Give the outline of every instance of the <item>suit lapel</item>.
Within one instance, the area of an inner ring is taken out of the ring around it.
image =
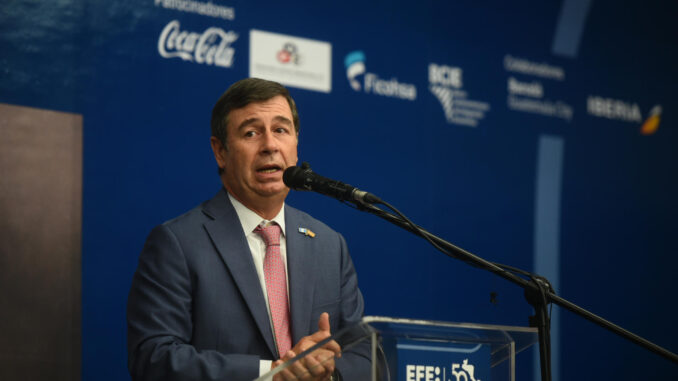
[[[205,214],[213,218],[204,225],[218,252],[231,274],[274,358],[277,352],[263,293],[247,241],[243,233],[239,219],[224,189],[206,204],[203,210]]]
[[[297,342],[304,336],[310,334],[309,327],[311,327],[311,312],[316,271],[316,258],[312,248],[312,238],[298,232],[299,227],[305,227],[300,212],[293,208],[285,206],[285,215],[287,255],[290,297],[290,303],[293,344]]]

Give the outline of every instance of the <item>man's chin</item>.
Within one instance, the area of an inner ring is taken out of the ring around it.
[[[285,198],[289,192],[289,188],[283,185],[281,186],[263,187],[257,190],[257,194],[262,197],[272,198],[279,197]]]

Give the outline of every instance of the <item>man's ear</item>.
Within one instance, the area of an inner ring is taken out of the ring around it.
[[[215,136],[210,136],[210,142],[213,152],[214,156],[219,168],[223,169],[226,161],[225,158],[226,153],[226,149],[223,143]]]

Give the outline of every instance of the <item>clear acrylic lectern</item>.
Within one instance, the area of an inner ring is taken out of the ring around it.
[[[345,353],[349,351],[360,353],[370,360],[371,369],[363,375],[363,380],[343,380],[348,381],[515,381],[515,356],[538,341],[537,328],[475,324],[473,323],[454,323],[368,316],[355,326],[346,328],[336,333],[330,338],[309,349],[254,381],[271,380],[274,375],[300,361],[306,361],[306,356],[311,355],[317,347],[321,347],[331,339],[337,342]]]

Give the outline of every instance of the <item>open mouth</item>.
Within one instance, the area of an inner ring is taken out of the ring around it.
[[[263,166],[257,169],[257,172],[262,173],[273,173],[281,170],[282,169],[280,166],[274,165],[265,165],[267,166]]]

